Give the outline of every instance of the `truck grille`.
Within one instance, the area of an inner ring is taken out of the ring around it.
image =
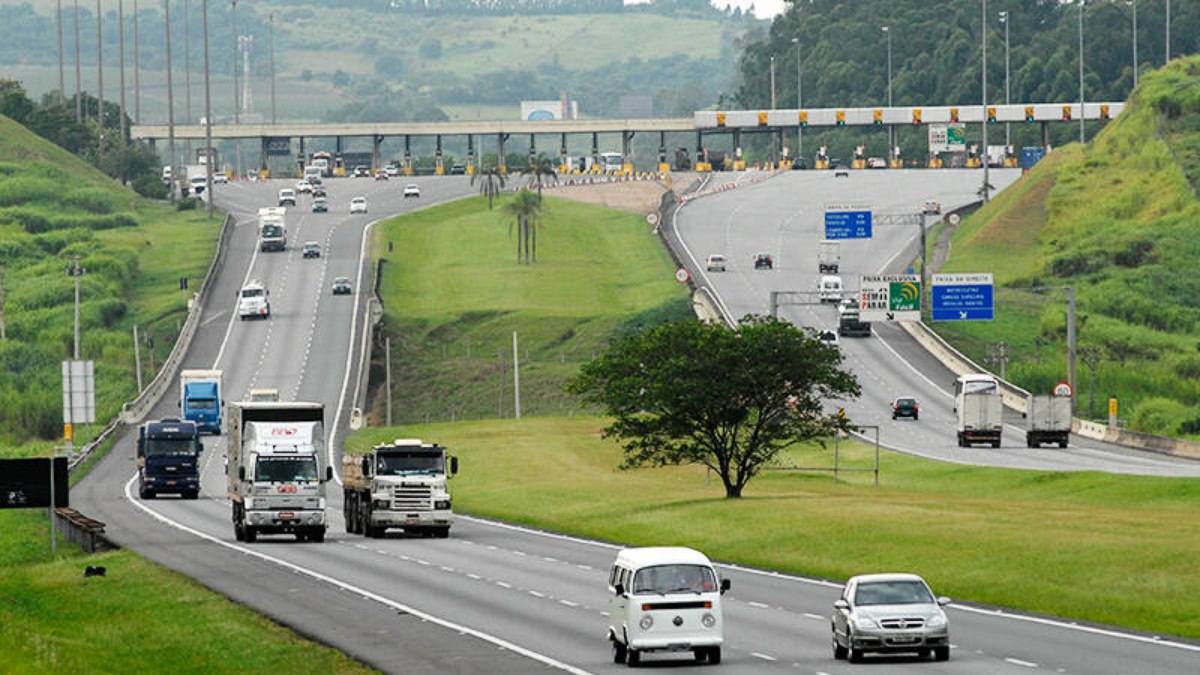
[[[430,486],[394,486],[392,496],[394,510],[402,511],[431,510],[431,497],[432,491]]]

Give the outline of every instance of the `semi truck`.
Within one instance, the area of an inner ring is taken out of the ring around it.
[[[448,478],[458,472],[457,457],[448,457],[443,447],[416,439],[397,439],[393,442],[375,446],[368,453],[361,455],[344,454],[342,477],[344,492],[343,506],[346,532],[373,538],[382,537],[388,528],[402,528],[405,532],[445,538],[449,536],[453,516],[451,500],[447,484]]]
[[[817,255],[818,259],[818,270],[820,274],[838,274],[840,263],[840,242],[835,240],[823,240],[818,243]]]
[[[852,337],[870,337],[872,333],[870,322],[861,320],[860,308],[855,304],[851,304],[843,303],[839,308],[839,320],[837,332],[839,336]]]
[[[188,369],[180,372],[180,407],[183,420],[193,422],[201,432],[206,432],[218,435],[222,433],[223,422],[222,407],[222,370],[208,370]]]
[[[1027,448],[1041,447],[1043,443],[1058,444],[1060,448],[1067,448],[1069,441],[1069,436],[1072,424],[1072,400],[1070,396],[1030,395],[1027,399],[1027,416],[1030,426],[1026,433]]]
[[[323,422],[324,406],[320,403],[257,403],[244,401],[230,404],[230,434],[226,464],[228,493],[235,536],[238,541],[255,542],[260,534],[293,534],[298,541],[323,542],[327,528],[326,505],[326,483],[332,479],[332,467],[328,464]]]
[[[263,207],[258,210],[258,230],[260,251],[286,251],[287,234],[285,220],[286,212],[286,207]]]
[[[990,374],[981,373],[961,376],[955,381],[955,403],[954,408],[957,418],[957,441],[959,447],[968,447],[978,443],[988,443],[995,449],[1001,446],[1003,404],[998,380]]]
[[[200,487],[199,465],[198,461],[203,448],[199,430],[193,422],[172,418],[144,422],[139,428],[136,448],[139,495],[141,499],[151,499],[162,493],[178,494],[185,499],[197,499]]]

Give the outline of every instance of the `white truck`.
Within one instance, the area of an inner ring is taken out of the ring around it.
[[[238,291],[238,309],[239,319],[244,321],[250,319],[261,318],[265,319],[270,317],[269,291],[259,280],[251,280],[243,288]]]
[[[201,433],[206,432],[220,435],[222,431],[222,382],[223,374],[221,370],[184,369],[180,373],[180,399],[179,403],[182,420],[193,422]]]
[[[955,401],[954,410],[957,416],[957,439],[959,447],[968,447],[976,443],[988,443],[994,448],[1000,447],[1003,421],[1003,404],[998,380],[990,374],[981,373],[967,375],[957,378],[955,385]]]
[[[187,183],[186,188],[191,194],[199,195],[203,192],[207,184],[207,166],[204,164],[196,164],[194,165],[188,165],[185,167]]]
[[[393,442],[379,445],[362,455],[344,454],[342,472],[344,495],[343,507],[346,531],[372,538],[382,537],[388,528],[402,528],[406,532],[448,538],[453,516],[451,500],[447,484],[448,478],[458,472],[457,457],[448,457],[443,447],[416,439],[398,439]]]
[[[1027,448],[1041,447],[1043,443],[1057,443],[1060,448],[1067,448],[1069,441],[1069,436],[1072,425],[1072,400],[1070,396],[1030,395],[1027,399],[1027,416],[1030,427],[1026,433]]]
[[[817,254],[818,262],[818,270],[820,274],[838,274],[840,262],[840,242],[835,240],[821,240],[818,244]]]
[[[323,542],[327,526],[326,505],[326,482],[332,479],[332,467],[328,465],[323,421],[324,407],[322,403],[269,403],[238,402],[229,404],[230,434],[226,455],[228,496],[232,503],[232,520],[237,541],[255,542],[259,534],[293,534],[298,541]]]
[[[258,234],[260,251],[286,251],[287,246],[286,213],[286,207],[263,207],[258,210]]]

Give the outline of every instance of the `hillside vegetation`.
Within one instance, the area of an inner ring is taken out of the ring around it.
[[[139,323],[143,334],[143,368],[148,379],[169,349],[186,306],[187,295],[178,290],[178,277],[187,276],[198,286],[211,255],[220,221],[206,219],[201,211],[178,212],[166,203],[148,201],[118,185],[76,157],[0,115],[0,262],[4,267],[4,320],[6,337],[0,343],[0,453],[40,454],[62,434],[61,361],[73,357],[74,280],[64,272],[76,255],[87,273],[81,280],[81,358],[95,361],[97,428],[105,424],[136,391],[132,326]]]
[[[1046,391],[1065,374],[1065,285],[1077,291],[1080,356],[1077,393],[1081,415],[1104,416],[1108,395],[1120,399],[1120,416],[1134,429],[1154,433],[1200,435],[1200,278],[1192,272],[1200,263],[1200,205],[1195,194],[1200,183],[1200,57],[1192,57],[1145,75],[1125,112],[1084,148],[1074,144],[1058,150],[956,231],[945,272],[993,272],[998,286],[997,320],[992,323],[939,325],[937,330],[953,338],[981,362],[991,345],[1004,340],[1012,358],[1007,365],[1008,378],[1033,391]],[[1052,289],[1038,293],[1022,290],[1034,287]],[[1088,362],[1096,364],[1094,380]]]

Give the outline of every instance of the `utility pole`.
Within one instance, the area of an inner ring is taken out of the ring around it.
[[[1170,0],[1166,0],[1166,17],[1165,26],[1166,30],[1165,49],[1165,63],[1169,63],[1171,59],[1171,5]]]
[[[239,85],[238,34],[236,8],[238,0],[231,0],[232,24],[232,30],[234,42],[233,61],[233,84],[234,124],[239,124]]]
[[[514,371],[513,375],[514,387],[514,403],[515,419],[521,419],[520,393],[519,370],[518,336],[516,330],[513,333],[513,357]]]
[[[796,47],[797,71],[797,106],[798,110],[803,109],[802,88],[802,57],[799,37],[794,37],[791,41]],[[796,157],[798,159],[803,158],[803,126],[797,125],[798,134],[797,141],[798,141]]]
[[[1006,365],[1008,360],[1007,343],[1002,341],[989,346],[988,362],[999,365],[999,375],[1001,380],[1006,380]]]
[[[126,104],[125,58],[124,20],[123,7],[123,0],[118,0],[118,10],[119,42],[120,53],[119,58],[119,109],[120,113],[119,128],[119,139],[121,148],[124,149],[126,145],[126,126],[125,122],[127,117]]]
[[[81,284],[80,280],[85,272],[81,265],[81,257],[77,255],[73,257],[73,265],[67,268],[67,275],[74,277],[74,338],[73,357],[77,362],[80,358],[81,348],[80,307]]]
[[[1009,11],[1001,11],[999,14],[1000,21],[1005,26],[1005,101],[1006,105],[1011,105],[1010,94],[1010,68],[1009,15]],[[1006,154],[1008,151],[1007,146],[1011,145],[1010,134],[1010,123],[1006,121],[1005,126],[1005,136]]]
[[[1085,102],[1084,79],[1084,11],[1086,4],[1086,0],[1080,0],[1078,21],[1079,25],[1079,94],[1080,106],[1079,123],[1080,141],[1081,145],[1085,143],[1085,125],[1084,106]]]
[[[139,7],[138,0],[134,0],[134,19],[133,23],[134,45],[134,57],[135,71],[134,76],[135,98],[135,104],[134,121],[140,123],[141,118],[140,99],[140,54],[139,31]]]
[[[185,115],[186,123],[190,125],[194,122],[191,97],[192,86],[190,76],[191,53],[190,44],[190,9],[191,0],[184,0],[183,6],[184,12],[183,26],[184,30],[184,56],[183,60],[185,81]],[[185,155],[190,160],[193,156],[192,143],[190,137],[185,143]]]
[[[1068,307],[1067,312],[1067,343],[1068,371],[1068,381],[1073,391],[1077,391],[1076,386],[1076,355],[1077,351],[1076,318],[1076,297],[1075,286],[1067,286]]]
[[[1137,0],[1131,0],[1132,12],[1132,45],[1133,67],[1133,81],[1134,87],[1136,90],[1139,75],[1138,70],[1137,28]]]
[[[97,165],[102,164],[104,153],[104,126],[105,122],[104,105],[103,55],[102,48],[103,43],[102,26],[102,13],[100,0],[96,0],[97,56],[98,80],[98,105],[97,124],[98,128],[97,149]]]
[[[173,77],[171,37],[170,0],[163,0],[165,34],[167,90],[168,147],[169,155],[168,165],[172,167],[171,175],[172,183],[170,194],[171,201],[175,200],[177,187],[180,183],[180,174],[176,170],[176,153],[174,125]]]
[[[982,0],[981,36],[982,52],[981,96],[982,100],[982,153],[983,183],[981,189],[982,202],[987,203],[990,197],[988,147],[987,82],[987,0]]]
[[[386,403],[386,426],[392,426],[392,396],[391,373],[391,360],[390,337],[385,338],[385,381]]]
[[[5,292],[4,281],[5,265],[0,262],[0,341],[6,341],[5,305]]]
[[[275,68],[275,62],[273,36],[273,31],[274,13],[269,14],[269,50],[270,70],[271,84],[270,82],[271,102],[271,123],[276,124],[276,109]]]
[[[83,118],[81,71],[80,42],[80,27],[79,0],[75,0],[74,5],[75,59],[76,83],[76,123],[81,125]]]
[[[211,89],[209,58],[208,16],[207,10],[208,0],[203,0],[202,8],[203,16],[204,68],[205,90],[205,125],[206,143],[205,150],[208,169],[206,173],[207,178],[206,185],[208,196],[206,201],[207,209],[207,215],[210,219],[213,215],[212,176],[211,160],[212,156],[212,128]]]
[[[62,0],[56,0],[56,23],[58,55],[58,100],[60,105],[65,104],[65,85],[64,62],[64,52],[62,18]]]

